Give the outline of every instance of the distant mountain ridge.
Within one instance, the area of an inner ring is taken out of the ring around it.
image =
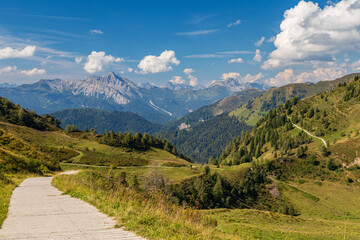
[[[11,88],[0,88],[0,96],[6,97],[10,100],[25,107],[42,114],[73,108],[96,108],[101,110],[118,111],[127,111],[136,113],[150,121],[161,123],[167,122],[176,118],[182,116],[199,108],[231,95],[235,90],[228,86],[212,86],[208,88],[196,90],[189,88],[174,90],[153,86],[149,84],[141,85],[137,85],[128,79],[120,76],[112,72],[107,75],[101,77],[95,76],[90,76],[82,80],[78,80],[44,79],[32,84],[25,84]]]
[[[210,87],[219,86],[228,88],[232,90],[232,92],[237,92],[246,89],[251,88],[255,88],[261,90],[265,90],[270,88],[270,86],[268,86],[262,83],[258,82],[245,82],[238,80],[240,79],[232,78],[227,78],[227,79],[220,81],[216,81],[210,84]]]

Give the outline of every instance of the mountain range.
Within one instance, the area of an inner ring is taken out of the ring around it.
[[[255,126],[259,119],[263,118],[271,109],[276,108],[279,104],[283,104],[288,100],[296,97],[303,99],[335,88],[339,83],[343,83],[351,80],[359,74],[354,73],[331,81],[323,81],[315,84],[307,83],[303,83],[291,84],[276,88],[272,88],[265,91],[261,91],[256,89],[249,89],[243,90],[210,105],[204,106],[193,112],[188,114],[181,118],[165,125],[159,135],[174,143],[178,148],[197,162],[206,163],[210,157],[216,158],[221,152],[232,139],[240,135],[242,131],[248,130]]]
[[[107,75],[101,77],[95,76],[90,76],[82,80],[44,79],[32,84],[25,84],[15,87],[10,88],[6,87],[0,88],[0,96],[5,97],[17,104],[41,114],[74,108],[95,108],[103,110],[118,111],[127,111],[136,113],[150,121],[158,123],[164,123],[182,116],[199,108],[231,95],[235,91],[246,88],[246,85],[239,83],[234,85],[234,81],[230,80],[231,84],[214,85],[206,88],[195,90],[191,88],[186,88],[178,90],[173,90],[165,87],[161,88],[148,84],[142,85],[138,85],[126,78],[112,72]],[[259,89],[266,86],[259,85]]]

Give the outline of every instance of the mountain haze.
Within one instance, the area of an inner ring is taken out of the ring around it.
[[[189,88],[178,90],[174,90],[148,85],[141,87],[129,80],[114,73],[110,73],[102,77],[90,76],[83,80],[64,80],[58,79],[44,80],[31,84],[25,84],[15,87],[9,88],[5,87],[0,89],[0,96],[6,97],[13,102],[42,114],[73,108],[94,108],[111,111],[127,111],[136,113],[148,120],[159,123],[164,123],[182,116],[203,106],[228,96],[234,91],[230,87],[222,86],[215,86],[203,89],[195,90]]]

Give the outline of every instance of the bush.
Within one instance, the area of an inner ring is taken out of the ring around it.
[[[337,169],[338,169],[339,166],[335,163],[333,159],[329,159],[327,163],[327,168],[332,171],[333,171]]]

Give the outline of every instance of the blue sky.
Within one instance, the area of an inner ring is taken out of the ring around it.
[[[292,82],[302,82],[332,79],[350,72],[360,71],[360,62],[357,56],[360,45],[359,29],[360,25],[360,0],[318,1],[273,0],[231,1],[53,1],[24,1],[13,0],[0,2],[0,82],[21,83],[31,83],[43,78],[82,79],[89,75],[103,75],[111,71],[122,74],[137,83],[150,82],[160,86],[165,84],[170,80],[179,84],[186,83],[198,87],[230,77],[237,78],[241,81],[257,81],[272,85],[281,85]]]

